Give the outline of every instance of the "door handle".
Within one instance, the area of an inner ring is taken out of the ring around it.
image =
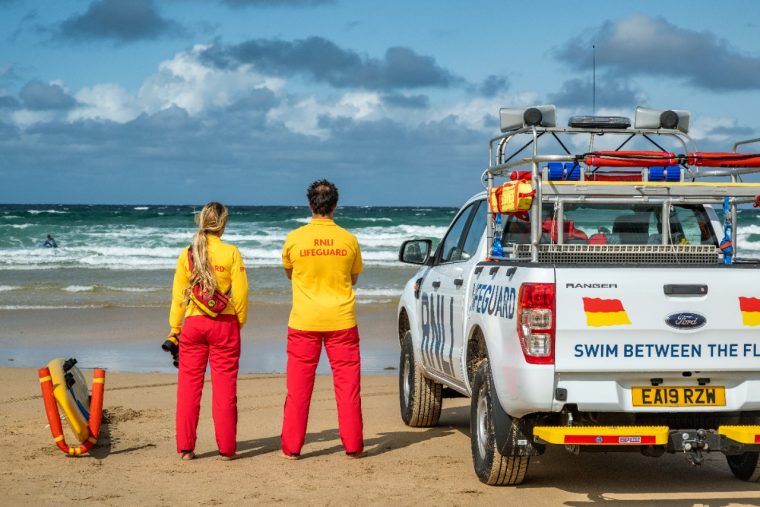
[[[691,284],[693,285],[685,284],[667,284],[663,286],[665,295],[679,297],[690,297],[703,296],[708,293],[708,285]]]
[[[462,286],[464,281],[462,278],[458,278],[454,280],[454,286],[458,288]]]
[[[440,281],[433,281],[432,283],[432,287],[436,289],[440,287],[441,284]]]

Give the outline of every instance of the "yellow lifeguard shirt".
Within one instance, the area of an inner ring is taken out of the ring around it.
[[[218,291],[227,294],[229,291],[231,300],[222,314],[236,315],[241,328],[247,320],[248,302],[248,280],[241,255],[237,247],[221,241],[220,237],[213,235],[207,235],[207,251],[213,267]],[[187,306],[183,303],[185,296],[185,290],[189,287],[190,274],[188,258],[188,246],[182,250],[178,259],[173,282],[172,299],[169,320],[172,333],[179,333],[183,317],[206,315],[191,301]]]
[[[282,260],[284,268],[292,271],[292,306],[288,326],[292,328],[307,331],[333,331],[351,328],[356,325],[355,308],[355,295],[352,284],[352,276],[362,272],[362,259],[358,242],[354,235],[339,226],[332,219],[313,218],[310,223],[289,233],[283,247]]]

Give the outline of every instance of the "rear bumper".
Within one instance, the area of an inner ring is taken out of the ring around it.
[[[760,425],[723,425],[716,430],[708,429],[676,429],[665,426],[535,426],[533,430],[534,441],[540,444],[554,444],[570,446],[613,446],[617,447],[662,446],[669,452],[691,452],[697,450],[705,452],[720,452],[731,455],[760,450]]]
[[[555,399],[551,410],[560,411],[567,404],[574,404],[579,412],[592,412],[656,413],[661,412],[727,412],[736,413],[760,410],[760,374],[756,372],[700,372],[688,377],[671,373],[647,372],[626,373],[556,373],[556,391],[563,390],[564,400]],[[632,390],[634,386],[650,386],[654,377],[662,386],[683,386],[694,387],[706,381],[709,386],[725,386],[725,406],[656,407],[634,406]]]

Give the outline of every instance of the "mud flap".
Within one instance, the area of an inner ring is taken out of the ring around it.
[[[497,450],[504,456],[531,456],[543,454],[545,450],[545,445],[538,444],[533,441],[532,434],[532,428],[529,427],[524,419],[514,419],[505,412],[500,401],[491,375],[489,378],[489,390],[492,398],[491,403],[491,408],[492,412],[491,417],[494,429]]]

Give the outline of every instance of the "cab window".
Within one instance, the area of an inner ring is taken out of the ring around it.
[[[475,255],[487,223],[487,206],[484,199],[476,203],[477,208],[474,214],[463,245],[462,252],[462,259],[465,260],[469,259]]]
[[[479,202],[471,203],[465,210],[463,210],[451,225],[440,247],[438,263],[442,263],[457,262],[463,260],[463,252],[462,245],[466,229],[472,214]]]

